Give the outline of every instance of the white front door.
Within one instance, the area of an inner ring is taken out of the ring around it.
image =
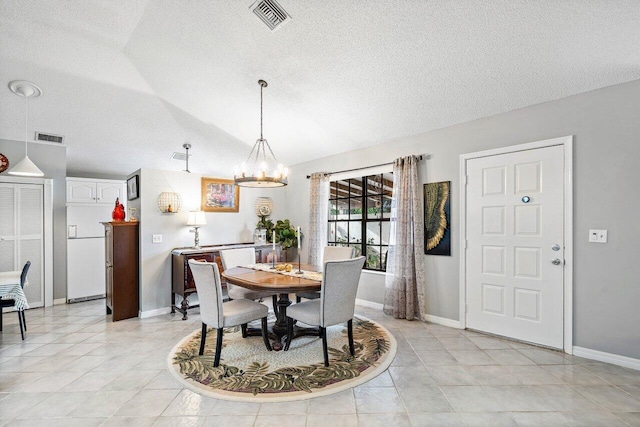
[[[563,146],[547,147],[471,159],[467,160],[466,219],[467,240],[466,259],[466,327],[555,348],[563,349],[564,329],[563,307],[564,303],[564,151]]]

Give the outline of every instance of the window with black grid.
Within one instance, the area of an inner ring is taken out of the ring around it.
[[[391,172],[349,179],[332,181],[330,185],[328,235],[328,245],[333,246],[348,246],[355,247],[357,256],[365,253],[366,259],[364,268],[370,270],[385,271],[390,232],[391,201],[393,186],[393,176]]]

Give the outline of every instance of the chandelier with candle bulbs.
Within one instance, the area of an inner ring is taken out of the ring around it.
[[[263,88],[268,86],[267,82],[263,80],[259,80],[260,90],[260,138],[255,143],[246,161],[234,170],[234,184],[243,187],[265,188],[286,186],[288,182],[287,179],[288,170],[282,164],[278,162],[267,140],[263,138]]]

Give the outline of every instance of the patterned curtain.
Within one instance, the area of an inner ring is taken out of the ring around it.
[[[417,173],[418,158],[414,156],[395,159],[393,173],[394,177],[390,229],[391,233],[387,259],[387,266],[385,284],[384,312],[394,318],[411,320],[416,319],[423,320],[425,303],[424,298],[425,275],[424,264],[424,239],[423,218],[420,200],[420,189]]]
[[[309,227],[308,238],[309,258],[308,262],[312,265],[321,265],[322,255],[324,247],[327,246],[328,219],[329,201],[329,173],[318,172],[312,174],[310,180],[310,192]]]

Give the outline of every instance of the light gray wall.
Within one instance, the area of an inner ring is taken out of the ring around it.
[[[129,202],[129,206],[138,208],[140,223],[140,308],[142,312],[162,311],[171,306],[171,249],[178,247],[189,247],[194,245],[194,234],[189,232],[190,227],[186,226],[189,210],[200,210],[201,194],[201,175],[182,172],[143,169],[128,176],[140,174],[140,199]],[[254,229],[259,219],[254,208],[255,198],[262,196],[272,197],[274,204],[274,211],[270,218],[280,219],[285,218],[284,188],[267,190],[242,188],[240,192],[240,208],[238,213],[206,213],[207,225],[200,227],[200,246],[219,244],[252,242]],[[161,192],[176,192],[182,196],[182,209],[177,213],[161,213],[156,203]],[[152,244],[152,234],[162,234],[163,242],[159,244]]]
[[[66,173],[66,147],[62,145],[29,142],[29,157],[43,172],[46,178],[53,178],[53,275],[54,281],[53,286],[54,292],[53,299],[59,299],[66,298],[66,183],[65,179]],[[25,154],[25,141],[17,141],[0,139],[0,152],[7,156],[10,162],[9,169],[23,158]]]
[[[288,208],[294,221],[308,225],[309,184],[304,175],[318,171],[332,171],[366,166],[391,161],[397,157],[410,154],[430,154],[428,160],[422,162],[419,173],[422,183],[448,180],[452,181],[452,257],[425,256],[427,270],[426,291],[426,313],[458,321],[459,293],[459,158],[461,154],[574,134],[574,346],[640,359],[640,311],[637,306],[640,299],[640,264],[638,260],[640,232],[638,185],[640,179],[640,80],[585,93],[410,137],[388,142],[372,147],[297,165],[293,168],[287,195]],[[368,300],[379,302],[383,299],[384,281],[380,276],[368,275],[362,284]],[[608,229],[609,242],[605,244],[587,243],[588,229]]]

